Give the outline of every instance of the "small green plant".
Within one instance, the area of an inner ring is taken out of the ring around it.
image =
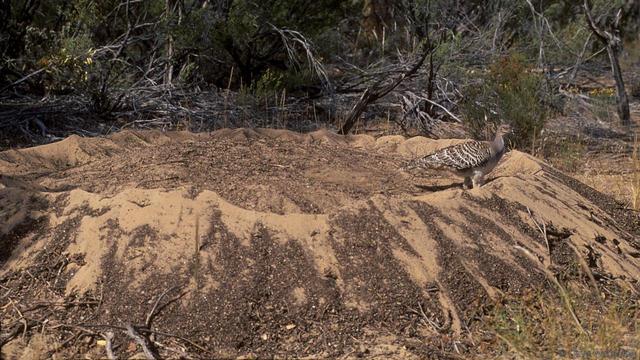
[[[476,84],[467,88],[464,101],[461,109],[468,129],[474,137],[486,137],[499,123],[504,122],[511,124],[514,129],[514,135],[510,139],[517,148],[526,148],[538,137],[550,113],[547,91],[542,76],[529,70],[521,55],[513,54],[496,61],[489,67],[488,71],[481,75]]]
[[[280,72],[271,69],[267,69],[262,75],[252,86],[252,91],[256,97],[261,98],[269,98],[281,91],[283,88],[284,75]]]
[[[89,76],[94,64],[92,56],[92,50],[80,51],[77,48],[62,46],[59,50],[41,58],[38,63],[44,70],[45,75],[43,75],[45,91],[52,93],[61,93],[73,91],[78,88],[85,88],[89,80]]]

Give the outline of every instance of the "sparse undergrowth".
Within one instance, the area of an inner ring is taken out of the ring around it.
[[[579,139],[558,138],[546,141],[540,145],[535,154],[542,157],[550,162],[555,167],[563,171],[574,173],[581,170],[585,163],[586,145]]]
[[[532,292],[516,299],[508,299],[497,307],[486,324],[499,340],[503,352],[515,355],[520,358],[542,358],[546,359],[561,358],[602,359],[636,359],[640,354],[640,335],[638,331],[638,296],[627,292],[608,295],[608,299],[602,302],[597,301],[587,290],[574,288],[569,295],[576,314],[586,332],[582,332],[560,298],[536,292]]]

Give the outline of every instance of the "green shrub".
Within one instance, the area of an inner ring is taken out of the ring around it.
[[[300,69],[292,64],[280,35],[273,28],[297,30],[306,38],[315,43],[316,39],[325,37],[335,26],[347,5],[337,0],[300,0],[293,3],[269,0],[260,2],[245,0],[229,2],[229,7],[211,7],[196,9],[179,25],[174,26],[170,31],[175,35],[177,54],[198,54],[193,59],[197,64],[197,68],[205,81],[226,88],[230,84],[232,88],[255,87],[268,70],[271,76],[280,72],[284,78],[293,76],[284,73],[289,72],[296,76]],[[229,76],[233,67],[233,79]],[[312,49],[317,54],[317,49]]]
[[[480,76],[474,84],[467,87],[461,109],[467,128],[472,136],[485,139],[495,128],[499,123],[510,123],[514,130],[514,135],[509,138],[517,148],[526,148],[540,133],[550,113],[549,96],[542,76],[530,71],[520,55],[510,55],[493,62],[485,73]]]

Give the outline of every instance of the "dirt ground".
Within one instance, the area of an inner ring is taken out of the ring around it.
[[[468,335],[499,299],[535,290],[554,292],[553,274],[572,270],[577,278],[591,274],[601,287],[637,292],[640,275],[640,219],[621,210],[617,202],[523,152],[511,151],[480,189],[462,191],[461,180],[440,172],[406,173],[399,169],[406,159],[429,153],[458,140],[395,137],[341,136],[322,131],[302,135],[288,131],[236,129],[203,134],[124,131],[105,138],[86,139],[74,136],[53,144],[0,153],[0,297],[2,354],[6,358],[101,358],[107,355],[104,339],[113,332],[112,349],[120,357],[140,356],[144,350],[135,338],[149,340],[148,350],[168,358],[305,357],[464,358],[476,356],[483,346]]]

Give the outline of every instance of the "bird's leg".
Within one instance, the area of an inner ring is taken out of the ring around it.
[[[471,189],[473,185],[472,186],[472,182],[471,177],[466,177],[464,178],[463,189]]]
[[[484,183],[484,175],[482,172],[478,171],[473,173],[475,174],[474,175],[472,180],[473,184],[473,188],[477,188],[481,187]]]

